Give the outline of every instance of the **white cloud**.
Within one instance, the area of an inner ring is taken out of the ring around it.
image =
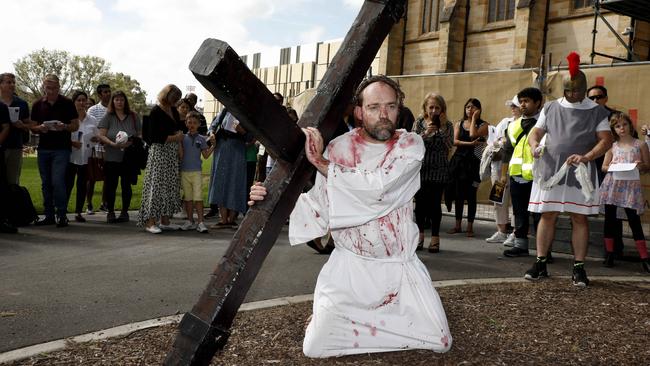
[[[325,28],[321,26],[316,26],[300,34],[300,40],[301,44],[310,43],[314,43],[323,40],[323,36],[325,32]]]
[[[16,15],[3,17],[0,28],[3,34],[17,34],[3,39],[3,54],[0,60],[0,72],[11,71],[16,60],[35,50],[43,48],[65,50],[74,54],[99,56],[110,62],[112,71],[126,73],[138,80],[147,92],[149,101],[167,83],[176,83],[183,91],[186,85],[200,86],[188,69],[189,63],[205,38],[217,38],[226,41],[241,55],[257,52],[272,54],[280,47],[289,47],[281,24],[275,29],[269,29],[275,44],[257,41],[255,33],[251,35],[245,24],[281,16],[294,7],[302,7],[312,12],[314,5],[308,0],[240,0],[232,1],[188,0],[184,1],[172,0],[60,0],[54,1],[32,0],[3,1],[3,13]],[[325,32],[325,27],[316,25],[292,37],[295,42],[316,42]],[[360,1],[344,0],[346,4],[362,3]]]
[[[360,9],[364,1],[365,0],[343,0],[344,5],[347,6],[352,9]]]

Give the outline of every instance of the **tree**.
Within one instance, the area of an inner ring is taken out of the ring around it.
[[[67,51],[41,49],[33,52],[15,62],[14,67],[16,77],[17,89],[17,93],[31,102],[42,95],[42,80],[43,76],[50,73],[58,76],[60,80],[61,90],[63,94],[67,94],[72,87],[71,76],[71,56]]]
[[[100,57],[92,56],[80,56],[74,55],[70,61],[71,76],[73,79],[73,89],[85,91],[89,95],[95,93],[95,89],[101,76],[109,71],[110,67],[110,64]]]
[[[31,103],[42,95],[42,77],[47,74],[55,74],[60,78],[61,94],[69,96],[76,90],[83,90],[89,95],[97,97],[95,91],[96,86],[101,83],[109,84],[113,91],[122,90],[126,94],[132,109],[141,114],[147,111],[146,100],[146,93],[140,86],[139,82],[130,76],[122,73],[115,73],[110,71],[110,64],[102,58],[94,56],[86,56],[72,55],[66,51],[41,49],[33,52],[15,62],[14,67],[17,85],[17,93]]]
[[[102,75],[98,78],[98,83],[105,83],[111,86],[112,91],[122,91],[126,94],[130,108],[141,115],[148,113],[148,108],[146,102],[146,93],[140,86],[139,82],[128,75],[121,73],[115,73],[109,72]]]

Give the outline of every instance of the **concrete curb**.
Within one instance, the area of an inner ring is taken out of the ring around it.
[[[69,343],[81,343],[128,335],[136,331],[179,322],[183,315],[173,315],[119,326],[77,336],[53,341],[17,349],[0,354],[0,364],[12,362],[42,354],[65,349]],[[284,297],[242,304],[239,311],[249,311],[281,306],[296,304],[313,300],[313,294]],[[491,278],[433,281],[433,285],[437,288],[468,285],[526,282],[522,277],[507,277],[503,278]],[[590,276],[590,280],[603,280],[627,282],[650,282],[650,277],[636,276]],[[553,278],[570,278],[567,276],[553,276]]]

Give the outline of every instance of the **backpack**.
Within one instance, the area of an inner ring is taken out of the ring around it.
[[[26,188],[12,183],[9,187],[9,194],[8,199],[11,212],[8,219],[11,224],[17,227],[28,225],[38,220],[38,216],[32,202],[30,194]]]

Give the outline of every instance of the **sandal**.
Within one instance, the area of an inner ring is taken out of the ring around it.
[[[227,223],[220,222],[216,223],[211,226],[210,225],[210,229],[222,229],[231,228],[232,226],[232,224],[228,223]]]
[[[416,251],[419,251],[423,249],[424,241],[424,233],[419,233],[419,241],[416,248]]]
[[[462,231],[462,229],[458,227],[455,227],[447,231],[447,234],[452,234],[461,233]]]
[[[428,252],[431,253],[438,253],[440,250],[440,243],[439,238],[437,242],[435,242],[434,243],[433,238],[428,249]]]

